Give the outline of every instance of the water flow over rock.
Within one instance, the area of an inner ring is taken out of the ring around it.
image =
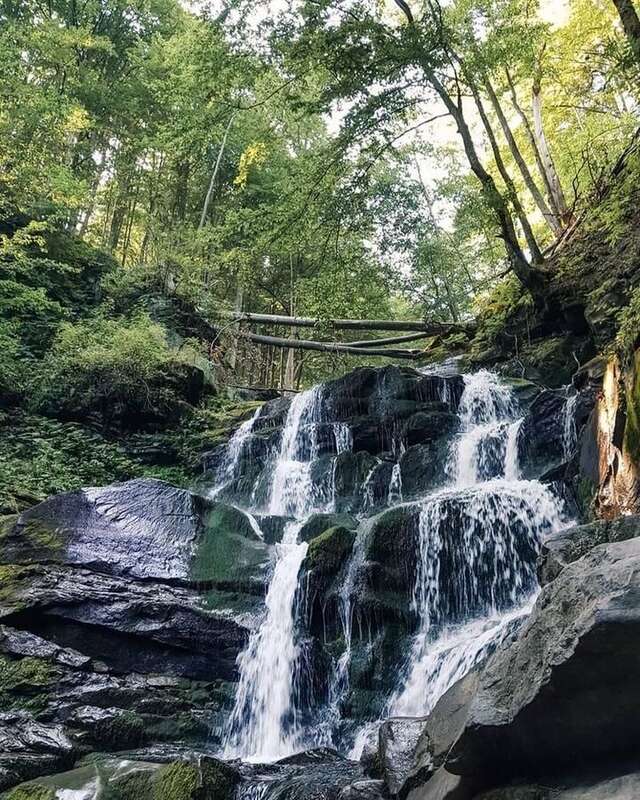
[[[459,408],[462,430],[452,448],[452,485],[422,501],[418,522],[418,565],[413,602],[420,619],[420,628],[414,639],[404,681],[389,701],[388,712],[392,715],[420,716],[429,712],[442,694],[503,640],[517,620],[527,613],[537,588],[535,565],[541,537],[563,525],[561,501],[541,482],[519,480],[518,438],[522,422],[512,393],[491,373],[483,371],[465,377],[465,386]],[[446,566],[446,579],[441,573]]]
[[[237,486],[239,468],[248,468],[251,479],[250,501],[237,504],[270,528],[274,561],[263,614],[238,660],[239,678],[235,704],[226,727],[224,755],[254,762],[273,762],[306,747],[351,745],[358,727],[372,714],[355,698],[374,690],[388,699],[377,708],[385,715],[423,716],[452,684],[463,676],[511,633],[528,611],[538,588],[535,567],[541,537],[563,526],[562,504],[549,487],[536,480],[521,480],[520,457],[523,418],[512,390],[487,370],[461,377],[389,369],[356,371],[352,376],[296,395],[287,408],[283,400],[269,404],[235,434],[216,474],[216,487]],[[410,454],[415,464],[426,458],[439,475],[420,496],[413,473],[407,496],[414,500],[403,504],[403,481]],[[329,517],[326,531],[300,536],[301,528],[312,514],[320,519]],[[343,527],[344,510],[361,515],[356,535]],[[247,466],[243,451],[264,453],[264,464]],[[387,676],[398,676],[393,684],[372,676],[384,661]],[[408,638],[409,655],[402,669],[399,654]]]
[[[319,430],[326,417],[321,386],[295,396],[289,408],[283,431],[280,449],[272,468],[273,474],[265,512],[270,515],[291,518],[285,527],[282,541],[276,545],[276,559],[266,598],[264,619],[252,634],[247,647],[241,654],[238,661],[240,675],[235,704],[227,726],[224,757],[239,757],[248,761],[267,762],[283,758],[300,748],[302,739],[295,699],[295,685],[300,653],[296,635],[296,600],[300,567],[308,549],[308,542],[298,542],[298,535],[305,519],[313,513],[328,510],[333,501],[333,492],[328,493],[312,479],[311,468],[319,453]],[[351,435],[345,425],[335,426],[336,449],[340,452],[348,450]]]

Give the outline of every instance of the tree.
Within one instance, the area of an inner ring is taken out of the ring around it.
[[[612,0],[619,14],[625,35],[636,60],[640,63],[640,18],[634,6],[633,0]]]

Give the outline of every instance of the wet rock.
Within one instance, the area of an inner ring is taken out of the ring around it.
[[[202,529],[199,534],[190,565],[190,578],[198,582],[213,582],[219,587],[262,591],[266,580],[266,573],[270,564],[270,551],[248,515],[239,509],[222,503],[209,505],[202,518]]]
[[[465,783],[461,777],[450,772],[447,768],[448,753],[462,732],[466,723],[471,705],[477,692],[481,672],[476,668],[456,683],[442,696],[429,716],[422,723],[422,731],[418,739],[413,756],[413,763],[400,790],[401,796],[419,800],[456,800],[471,797],[477,782],[473,777]]]
[[[57,774],[41,782],[37,780],[19,787],[10,795],[14,800],[32,798],[39,800],[50,800],[49,796],[38,793],[45,789],[57,790],[60,796],[76,792],[89,797],[97,796],[96,792],[117,800],[158,800],[232,800],[241,776],[233,767],[207,755],[200,754],[196,757],[186,758],[168,763],[132,760],[128,755],[124,758],[106,758],[70,771]]]
[[[420,510],[415,506],[406,505],[389,509],[378,516],[373,524],[367,541],[366,558],[370,564],[369,585],[374,593],[398,592],[402,600],[407,603],[415,581],[415,561],[414,555],[417,542],[417,520]]]
[[[528,408],[520,433],[520,449],[526,475],[532,477],[543,475],[563,463],[571,455],[564,452],[565,413],[567,398],[561,391],[542,390]],[[577,439],[586,424],[593,409],[596,396],[594,387],[588,385],[580,393],[573,409]]]
[[[337,510],[343,513],[355,513],[359,511],[362,503],[362,490],[374,467],[379,463],[375,456],[367,452],[342,452],[329,467]]]
[[[598,546],[578,561],[568,565],[552,583],[545,586],[530,617],[515,640],[492,656],[479,680],[477,692],[468,707],[463,728],[444,761],[447,771],[466,780],[480,780],[487,787],[507,784],[511,779],[525,775],[535,780],[537,772],[557,772],[634,755],[640,727],[640,539]]]
[[[445,471],[448,449],[446,445],[439,442],[428,442],[409,447],[402,456],[399,462],[401,471],[403,497],[407,498],[425,494],[444,482]]]
[[[0,713],[0,791],[18,783],[43,774],[54,772],[69,766],[74,762],[74,746],[61,726],[38,723],[25,713]]]
[[[281,541],[286,526],[291,520],[291,518],[277,515],[257,514],[255,516],[262,531],[264,540],[268,544],[274,544]]]
[[[3,543],[2,556],[3,563],[30,563],[53,560],[119,575],[142,578],[173,579],[188,577],[190,556],[201,527],[201,515],[206,501],[193,494],[157,480],[131,481],[98,489],[87,489],[57,495],[23,513]]]
[[[540,582],[544,585],[555,579],[566,565],[576,561],[595,547],[601,544],[623,541],[640,536],[640,515],[630,515],[611,520],[600,520],[583,525],[562,529],[550,535],[544,540],[538,564],[538,574]]]
[[[338,800],[382,800],[386,797],[384,781],[380,780],[365,780],[363,781],[358,781],[344,788],[338,796]]]
[[[398,797],[414,769],[416,747],[425,727],[425,719],[408,718],[391,718],[382,723],[379,732],[379,756],[383,777],[389,793],[392,797]]]
[[[312,515],[303,525],[298,535],[298,540],[310,542],[313,539],[331,528],[338,527],[354,530],[358,525],[357,519],[353,516],[348,514],[332,513],[318,513]]]
[[[235,660],[247,637],[247,631],[227,616],[201,609],[199,595],[191,590],[135,581],[88,571],[57,566],[38,566],[17,571],[9,597],[0,599],[0,616],[9,626],[29,631],[63,648],[75,649],[94,659],[103,661],[117,672],[154,672],[208,679],[216,677],[232,679],[236,672]]]
[[[334,750],[327,747],[303,752],[269,765],[241,765],[245,786],[255,787],[266,783],[268,787],[266,797],[278,798],[278,800],[338,800],[341,791],[363,777],[359,765],[342,757]]]
[[[354,531],[342,526],[335,526],[325,531],[320,535],[311,540],[307,554],[303,563],[303,569],[314,571],[322,575],[335,576],[351,551],[355,536]]]
[[[75,650],[68,648],[62,648],[40,637],[26,631],[12,629],[0,624],[0,652],[16,657],[37,657],[64,666],[80,669],[90,668],[92,662],[90,658]]]
[[[445,404],[433,404],[428,410],[420,410],[410,416],[403,426],[401,435],[404,442],[409,446],[438,439],[451,433],[458,428],[458,419],[454,414],[447,411]]]

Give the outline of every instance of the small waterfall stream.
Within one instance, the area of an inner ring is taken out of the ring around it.
[[[567,523],[560,500],[549,487],[536,480],[521,480],[519,450],[523,417],[511,389],[488,371],[463,376],[464,384],[456,396],[446,379],[439,388],[440,399],[457,412],[461,427],[450,443],[444,486],[403,505],[400,460],[406,448],[394,431],[392,453],[394,461],[383,506],[415,509],[416,533],[415,583],[412,590],[412,608],[418,623],[409,645],[407,660],[387,701],[383,715],[421,716],[429,712],[443,693],[503,640],[530,608],[537,591],[535,563],[541,537]],[[359,483],[360,522],[349,559],[342,569],[336,607],[344,646],[334,660],[323,708],[312,725],[299,706],[301,616],[298,609],[304,599],[305,585],[299,574],[309,546],[298,539],[303,523],[314,513],[336,510],[335,473],[338,455],[353,450],[353,434],[348,424],[333,420],[323,385],[294,396],[288,410],[278,451],[266,466],[271,475],[265,501],[253,499],[249,512],[287,518],[281,542],[275,545],[275,558],[266,596],[264,614],[238,661],[239,679],[235,704],[226,726],[223,756],[251,762],[271,762],[311,746],[344,743],[344,737],[334,737],[341,721],[342,706],[349,693],[359,577],[364,564],[373,521],[374,479],[383,462],[378,457]],[[215,497],[233,480],[245,442],[259,416],[259,412],[235,433],[216,476]],[[326,453],[327,425],[333,433],[331,487],[314,478],[314,466]],[[363,726],[351,754],[357,757],[374,719]]]

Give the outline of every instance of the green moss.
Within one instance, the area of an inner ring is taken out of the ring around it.
[[[101,800],[149,800],[152,796],[152,772],[148,770],[136,769],[121,776],[113,778],[105,787],[104,793],[101,796]]]
[[[625,378],[626,390],[626,422],[624,440],[624,449],[635,463],[640,463],[640,350],[635,353],[633,366]]]
[[[14,789],[6,795],[6,800],[55,800],[56,794],[53,788],[35,784],[25,784]]]
[[[22,607],[22,602],[19,596],[21,588],[23,589],[29,578],[39,572],[39,567],[30,565],[28,566],[12,564],[0,564],[0,605],[11,605],[16,610]]]
[[[179,762],[167,765],[160,770],[154,783],[153,792],[154,800],[193,800],[200,783],[200,777],[197,767],[192,764]]]
[[[45,661],[36,658],[28,657],[13,661],[5,656],[0,656],[0,706],[6,709],[15,708],[24,708],[36,713],[42,710],[47,704],[49,689],[58,677],[58,671]]]
[[[334,526],[315,538],[310,542],[304,566],[309,570],[316,570],[323,574],[331,574],[337,571],[352,548],[355,537],[355,532],[341,526]]]
[[[192,564],[191,571],[192,578],[197,581],[229,582],[241,578],[246,578],[260,571],[267,558],[267,552],[264,544],[255,533],[247,516],[237,508],[219,503],[206,515],[205,528]]]
[[[116,716],[98,722],[92,734],[92,738],[98,742],[102,749],[123,749],[136,747],[142,745],[146,739],[144,720],[134,712],[127,711]]]

